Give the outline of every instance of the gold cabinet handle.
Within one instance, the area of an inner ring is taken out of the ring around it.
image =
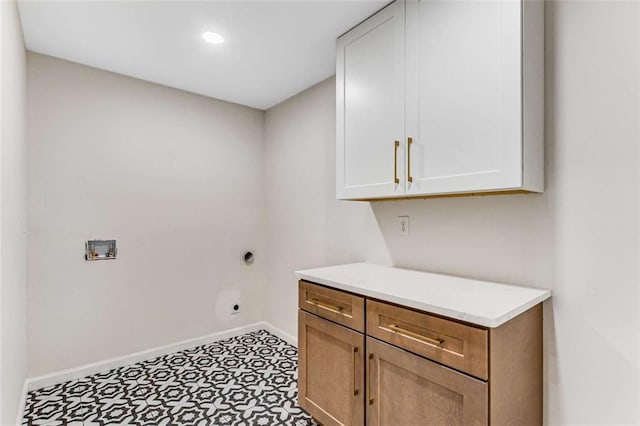
[[[408,140],[407,152],[408,160],[407,166],[408,172],[408,182],[413,182],[413,178],[411,175],[411,149],[413,141],[413,138],[409,137]]]
[[[358,348],[356,345],[353,349],[353,395],[356,396],[359,394],[359,390],[357,388],[356,367],[357,369],[357,358]]]
[[[368,402],[370,406],[374,403],[374,399],[372,395],[371,388],[371,362],[374,358],[374,354],[370,353],[368,356],[368,378],[367,376],[368,385],[367,390],[368,388]]]
[[[421,335],[402,328],[395,324],[389,324],[387,327],[397,334],[416,339],[421,340],[434,345],[440,346],[444,343],[444,339],[436,338],[436,339]]]
[[[398,185],[400,181],[398,177],[397,170],[397,154],[400,143],[397,139],[395,142],[394,151],[394,183]]]
[[[333,305],[329,304],[319,301],[319,299],[315,298],[308,300],[308,302],[313,304],[319,307],[330,311],[335,313],[342,314],[343,307]]]

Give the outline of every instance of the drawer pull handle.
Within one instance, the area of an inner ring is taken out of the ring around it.
[[[368,402],[370,406],[374,403],[374,399],[372,395],[371,388],[371,362],[374,358],[374,354],[370,353],[368,356],[368,381]]]
[[[319,307],[330,311],[335,313],[342,314],[342,312],[344,308],[340,306],[337,306],[325,303],[320,301],[316,298],[312,298],[309,302]]]
[[[356,396],[359,394],[359,390],[357,388],[357,380],[356,376],[357,358],[358,348],[356,345],[353,349],[353,395]]]
[[[402,328],[395,324],[391,324],[387,327],[397,334],[416,339],[424,341],[430,343],[434,345],[441,346],[444,342],[444,340],[439,338],[432,338],[416,333],[410,331]]]

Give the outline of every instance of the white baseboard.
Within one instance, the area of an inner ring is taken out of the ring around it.
[[[27,379],[27,385],[28,391],[42,388],[69,381],[132,364],[148,360],[182,350],[191,348],[225,339],[232,337],[267,328],[266,323],[262,322],[258,322],[252,324],[207,335],[170,344],[146,350],[89,364],[44,375]]]
[[[267,322],[264,322],[264,329],[282,339],[293,346],[298,347],[298,341],[297,337],[289,334],[274,326]]]
[[[297,348],[297,338],[277,328],[266,322],[259,322],[207,335],[170,344],[134,353],[101,361],[32,378],[28,378],[25,382],[25,390],[22,397],[26,399],[26,392],[58,384],[132,364],[148,360],[175,352],[222,340],[263,329],[279,337]],[[24,410],[24,400],[21,405]]]

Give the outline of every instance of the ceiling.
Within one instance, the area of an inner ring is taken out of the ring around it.
[[[266,109],[330,76],[335,73],[335,39],[340,35],[385,5],[389,0],[347,1],[107,1],[43,1],[21,0],[19,5],[26,46],[28,50],[211,97],[262,109]],[[214,45],[204,42],[201,36],[204,31],[218,32],[226,39],[224,44]]]

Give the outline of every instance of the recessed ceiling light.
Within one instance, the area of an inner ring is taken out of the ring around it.
[[[221,44],[224,42],[224,38],[219,34],[214,32],[210,32],[209,31],[202,33],[202,38],[207,42],[213,44]]]

